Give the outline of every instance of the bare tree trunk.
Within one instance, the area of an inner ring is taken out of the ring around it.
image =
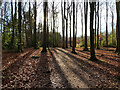
[[[55,47],[55,26],[54,13],[54,1],[53,3],[52,9],[53,13],[53,47]]]
[[[91,55],[90,60],[94,61],[95,60],[96,60],[95,52],[94,47],[94,31],[93,26],[94,12],[95,6],[95,2],[91,2],[90,5],[90,51]]]
[[[61,4],[61,8],[62,20],[62,29],[63,39],[63,43],[62,48],[65,48],[64,43],[65,42],[64,39],[64,26],[65,28],[64,23],[64,17],[63,10],[62,1]]]
[[[120,10],[119,9],[120,2],[116,2],[116,6],[117,16],[117,25],[116,34],[117,42],[116,53],[117,51],[119,55],[120,53],[120,26],[119,25],[120,23],[119,18],[120,20],[119,16],[120,18],[119,13]]]
[[[98,3],[98,12],[97,10],[98,21],[97,34],[97,49],[100,49],[99,44],[99,0]]]
[[[11,1],[11,12],[12,24],[12,31],[11,44],[11,48],[14,48],[14,24],[13,11],[13,7],[12,0]]]
[[[17,2],[15,2],[15,17],[14,22],[17,22]],[[17,29],[16,25],[18,24],[14,23],[15,27],[15,35],[17,38]]]
[[[5,19],[6,21],[6,7],[7,3],[5,1],[4,8],[4,15],[3,28],[3,34],[2,32],[3,36],[2,41],[2,45],[4,45],[6,36],[5,35],[6,24]]]
[[[113,22],[114,18],[113,11],[112,13],[112,46],[113,44]]]
[[[86,2],[88,1],[84,2],[85,16],[85,46],[84,51],[88,51],[87,42],[87,19],[88,7],[88,2]]]
[[[22,18],[21,11],[21,2],[18,2],[18,18],[19,16],[18,22],[18,26],[19,36],[18,47],[18,51],[21,52],[22,52],[22,48],[21,41],[22,43],[21,36],[21,22]]]
[[[46,47],[46,13],[47,9],[46,11],[47,7],[47,2],[48,4],[47,0],[44,2],[43,8],[44,6],[44,24],[43,37],[43,46],[42,44],[43,48],[41,52],[44,53],[42,52],[47,52]]]
[[[49,49],[49,35],[48,22],[48,2],[47,4],[47,46]]]
[[[97,22],[96,17],[96,1],[95,4],[95,34],[94,32],[95,38],[95,43],[94,41],[95,44],[95,48],[96,46],[96,20]]]
[[[66,23],[66,48],[68,48],[68,10],[67,8],[67,12]]]
[[[29,47],[33,46],[32,45],[32,29],[31,25],[32,27],[31,22],[31,6],[29,1],[29,31],[30,29],[29,34]]]
[[[77,36],[77,16],[78,8],[78,4],[77,2],[76,9],[76,26],[75,37],[75,46],[76,48],[76,44]]]
[[[101,44],[101,34],[102,36],[101,31],[101,11],[100,14],[100,46]]]
[[[26,47],[28,47],[28,35],[26,27],[26,21],[26,17],[24,9],[23,10],[24,21],[23,22],[25,23],[24,26],[25,30],[26,42]]]
[[[72,47],[71,42],[71,15],[69,15],[70,19],[70,47]]]
[[[2,28],[3,22],[2,24],[3,20],[2,22],[3,14],[3,10],[1,8],[1,27],[0,36],[2,32]]]
[[[34,48],[36,49],[37,48],[37,44],[36,35],[36,18],[37,14],[36,5],[36,0],[35,0],[34,13],[34,21],[35,19],[34,24]]]
[[[81,19],[82,27],[81,25],[82,29],[82,43],[84,43],[83,40],[84,42],[83,37],[83,13],[81,8]]]
[[[76,54],[74,53],[76,53],[75,50],[75,2],[73,0],[73,42],[72,53]]]
[[[106,1],[106,45],[108,48],[108,5],[107,0]]]

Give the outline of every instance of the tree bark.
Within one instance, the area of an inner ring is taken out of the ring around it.
[[[12,31],[11,44],[11,49],[15,48],[14,47],[14,22],[13,11],[13,7],[12,0],[11,1],[11,13],[12,25]]]
[[[54,13],[54,1],[53,3],[52,9],[53,13],[53,47],[55,47],[55,26]]]
[[[17,2],[15,2],[15,17],[14,22],[17,22]],[[17,38],[17,29],[16,25],[18,24],[14,23],[15,27],[15,35]]]
[[[21,41],[22,43],[21,36],[21,22],[22,18],[21,13],[21,2],[18,2],[18,18],[19,16],[18,23],[18,27],[19,35],[18,48],[18,52],[22,52],[22,48]]]
[[[113,26],[114,21],[113,23],[114,18],[113,11],[112,14],[112,46],[113,44],[113,29],[114,31]]]
[[[6,8],[7,2],[5,2],[4,7],[4,14],[3,27],[3,31],[2,35],[3,35],[2,41],[2,45],[4,45],[6,36],[5,35],[6,24],[5,19],[6,21]]]
[[[32,27],[31,22],[31,6],[29,1],[29,31],[30,29],[29,34],[29,47],[33,46],[32,45],[32,29],[31,25]]]
[[[95,34],[94,38],[95,37],[94,41],[95,40],[94,44],[95,42],[95,49],[96,47],[96,20],[97,22],[96,18],[97,14],[96,16],[96,1],[95,4],[95,31],[94,36]]]
[[[90,5],[90,53],[91,55],[90,60],[92,60],[92,61],[96,60],[95,52],[94,45],[94,31],[93,26],[94,12],[95,6],[95,2],[91,2]]]
[[[97,34],[97,49],[100,49],[99,44],[99,0],[98,3],[98,12],[97,10],[98,21]]]
[[[63,42],[62,47],[63,48],[65,48],[64,43],[64,19],[63,10],[62,1],[61,4],[61,8],[62,20],[62,28],[63,40],[62,44]]]
[[[102,33],[101,32],[101,11],[100,14],[100,47],[101,45],[101,40],[102,42],[101,37]]]
[[[34,21],[35,19],[34,24],[34,49],[38,48],[37,47],[37,43],[36,36],[36,18],[37,14],[36,5],[36,0],[35,0],[34,13]]]
[[[88,2],[84,2],[84,6],[85,14],[85,46],[84,51],[88,51],[87,42],[87,19],[88,7]]]
[[[49,49],[49,34],[48,21],[48,2],[47,5],[47,17],[46,15],[47,19],[47,46]]]
[[[47,0],[46,0],[43,5],[44,9],[44,24],[43,37],[43,46],[42,44],[43,48],[41,52],[44,53],[42,52],[47,52],[46,47],[46,15],[47,3],[48,3]]]
[[[84,42],[83,37],[83,13],[81,8],[81,20],[82,26],[81,24],[82,29],[81,27],[82,31],[82,43],[84,43],[83,40]]]
[[[75,46],[76,48],[76,44],[77,36],[77,15],[78,9],[77,11],[78,7],[78,3],[77,2],[76,9],[76,26],[75,37]]]
[[[119,16],[120,18],[119,13],[120,9],[119,11],[120,2],[116,2],[116,6],[117,16],[117,25],[116,34],[117,42],[116,53],[117,51],[119,55],[120,53],[120,28],[119,23],[120,25],[120,22],[119,18],[120,20]]]
[[[106,1],[106,47],[108,47],[108,5],[107,0]]]
[[[75,2],[73,0],[73,42],[72,53],[76,54],[74,53],[76,53],[75,50]]]
[[[70,47],[72,47],[71,42],[71,15],[69,13],[70,21]]]
[[[66,23],[66,48],[68,48],[68,10],[67,8],[67,12]]]

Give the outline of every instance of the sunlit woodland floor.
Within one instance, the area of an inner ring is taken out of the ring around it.
[[[94,62],[89,60],[90,56],[90,52],[88,51],[84,51],[80,48],[76,48],[76,50],[77,54],[72,54],[71,52],[71,48],[66,49],[58,48],[54,48],[56,49],[51,48],[47,53],[40,53],[41,49],[34,50],[29,48],[30,49],[24,49],[24,53],[13,53],[3,52],[3,57],[2,61],[3,73],[2,71],[3,78],[2,82],[3,84],[3,88],[22,88],[20,87],[27,88],[76,88],[120,88],[120,56],[114,53],[114,48],[106,49],[106,48],[98,50],[96,50],[96,55],[99,60],[99,61]]]

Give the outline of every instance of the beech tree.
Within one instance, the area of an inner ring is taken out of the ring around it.
[[[108,47],[108,4],[107,0],[106,1],[106,47]]]
[[[98,21],[97,26],[98,24],[97,29],[97,49],[100,49],[99,44],[99,0],[98,1],[98,3],[97,14]]]
[[[37,44],[36,35],[36,18],[37,14],[36,7],[36,0],[35,0],[34,11],[34,48],[36,49],[37,48]]]
[[[69,7],[67,3],[67,15],[65,16],[66,22],[66,48],[68,48],[68,9]]]
[[[70,47],[72,47],[71,40],[71,23],[72,11],[72,7],[71,9],[72,1],[71,4],[68,10],[69,10],[69,14],[70,26],[69,24],[70,28],[70,41],[69,44],[70,42]]]
[[[96,9],[96,1],[95,3],[95,11],[94,9],[95,15],[95,29],[94,34],[95,40],[94,38],[95,48],[96,46],[96,20],[97,22],[96,18],[97,14]]]
[[[120,6],[119,8],[120,4],[120,1],[119,1],[117,2],[116,3],[116,9],[117,15],[117,19],[116,32],[117,43],[116,52],[118,52],[119,55],[120,53],[120,26],[119,25],[120,23],[119,18],[120,20],[119,16],[120,18],[119,13],[120,9],[119,11]]]
[[[14,22],[13,9],[13,5],[12,0],[11,1],[11,16],[12,22],[11,20],[12,24],[12,31],[11,44],[11,48],[14,48]]]
[[[75,2],[73,0],[73,42],[72,53],[76,54],[74,53],[76,53],[75,50]]]
[[[47,52],[46,47],[46,16],[47,6],[47,2],[48,4],[47,0],[44,2],[43,1],[44,14],[44,24],[43,37],[43,46],[42,44],[43,48],[41,52],[44,53],[42,52]]]
[[[81,17],[81,23],[82,35],[82,44],[83,42],[83,9],[82,5],[83,3],[80,4]]]
[[[93,60],[97,60],[95,55],[94,42],[94,31],[93,26],[94,14],[95,6],[95,2],[90,2],[90,53],[91,55],[90,60],[95,61]]]
[[[62,43],[62,48],[65,48],[65,43],[64,45],[65,41],[64,38],[65,40],[64,31],[64,27],[65,27],[64,22],[64,18],[63,7],[62,3],[63,5],[63,3],[61,1],[61,8],[62,20],[62,32],[63,36],[62,40],[63,38]]]
[[[21,36],[21,22],[22,18],[21,13],[21,2],[18,2],[18,18],[19,16],[18,21],[18,26],[19,36],[18,47],[18,51],[21,52],[22,52],[22,46],[21,41],[22,43]]]
[[[87,42],[87,21],[88,9],[88,1],[87,1],[85,2],[84,3],[84,8],[85,20],[85,44],[84,51],[88,51]]]
[[[114,34],[113,36],[114,30],[114,11],[113,13],[114,9],[114,4],[113,3],[109,3],[112,4],[108,6],[110,6],[111,15],[112,21],[112,25],[111,23],[112,27],[112,45],[114,45],[113,42],[114,42],[113,38]]]

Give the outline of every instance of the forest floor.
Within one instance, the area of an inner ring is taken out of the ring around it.
[[[19,53],[3,52],[2,61],[2,88],[120,88],[120,56],[114,53],[115,48],[108,48],[110,49],[105,48],[98,50],[94,51],[96,52],[96,56],[98,59],[98,61],[94,61],[94,62],[89,60],[90,56],[90,51],[85,51],[84,52],[82,48],[76,48],[76,50],[77,54],[72,54],[71,52],[71,48],[66,49],[58,48],[50,48],[47,53],[41,53],[41,49],[33,50],[35,49],[30,48],[28,49],[24,49],[24,53]]]

